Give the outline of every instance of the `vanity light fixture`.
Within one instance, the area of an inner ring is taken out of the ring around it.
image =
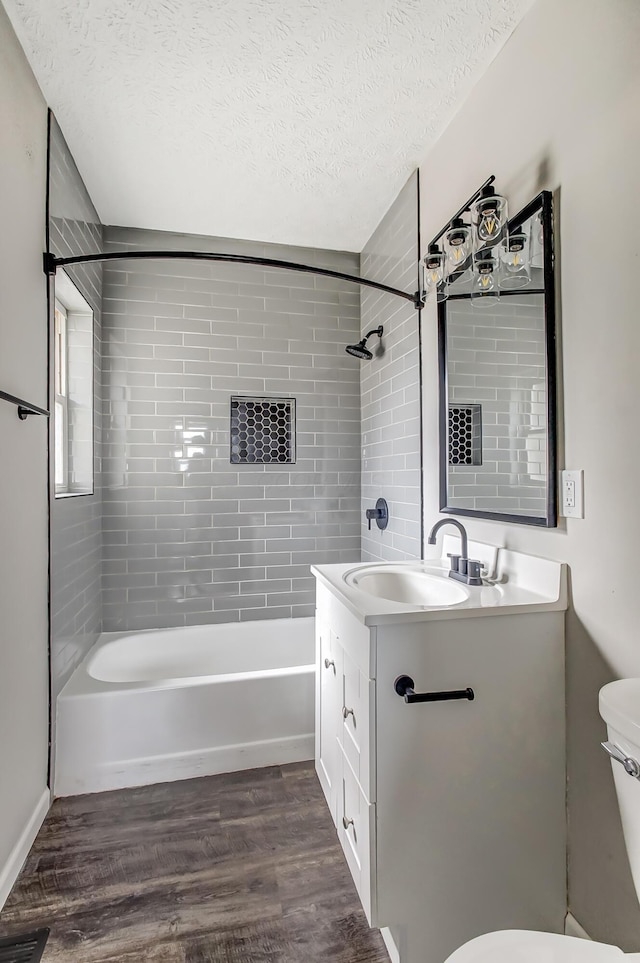
[[[491,175],[468,199],[432,240],[422,263],[420,300],[424,303],[428,298],[441,302],[447,299],[451,283],[463,278],[467,282],[467,273],[470,268],[474,279],[480,283],[476,270],[475,253],[491,248],[507,236],[507,203],[505,198],[497,194],[492,186],[496,176]],[[484,273],[484,278],[494,292],[499,286],[498,274],[494,272],[495,263],[491,257],[491,270]],[[471,224],[464,216],[471,214]],[[442,252],[438,245],[442,238]]]

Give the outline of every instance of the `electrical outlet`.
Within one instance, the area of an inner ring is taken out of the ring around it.
[[[566,517],[584,518],[583,503],[583,470],[565,470],[560,473],[560,492],[561,496],[560,515]]]
[[[565,479],[563,485],[563,504],[565,508],[575,508],[575,480]]]

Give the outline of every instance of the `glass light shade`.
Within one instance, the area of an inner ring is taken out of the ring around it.
[[[501,245],[500,254],[503,267],[503,274],[501,280],[501,286],[505,289],[514,289],[526,286],[531,281],[530,240],[530,232],[520,227],[508,234]]]
[[[479,251],[474,257],[473,272],[471,291],[471,302],[474,307],[481,307],[496,303],[499,299],[500,287],[498,271],[498,265],[490,248]]]
[[[507,230],[508,212],[507,199],[497,194],[492,187],[486,187],[471,207],[471,215],[479,246],[497,243],[505,236]]]
[[[428,252],[423,261],[423,282],[425,295],[427,298],[431,297],[435,294],[437,301],[445,301],[448,295],[447,285],[445,277],[445,266],[446,262],[445,255],[436,245],[430,245]]]
[[[539,213],[532,219],[531,225],[529,259],[531,268],[544,268],[544,231],[541,214]]]
[[[444,236],[444,248],[446,255],[448,269],[450,274],[466,270],[469,265],[468,261],[471,256],[473,247],[471,227],[463,222],[462,218],[456,218],[451,223]]]

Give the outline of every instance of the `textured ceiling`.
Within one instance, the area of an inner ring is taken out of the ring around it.
[[[104,223],[360,251],[417,162],[447,124],[463,98],[531,5],[530,0],[207,0],[2,0],[47,100],[56,115]]]

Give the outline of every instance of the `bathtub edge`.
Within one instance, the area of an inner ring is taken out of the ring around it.
[[[101,766],[99,771],[94,771],[88,779],[75,778],[62,772],[55,773],[54,797],[59,798],[142,786],[239,771],[313,760],[315,735],[311,732],[293,736],[242,744],[166,754],[121,761]]]

